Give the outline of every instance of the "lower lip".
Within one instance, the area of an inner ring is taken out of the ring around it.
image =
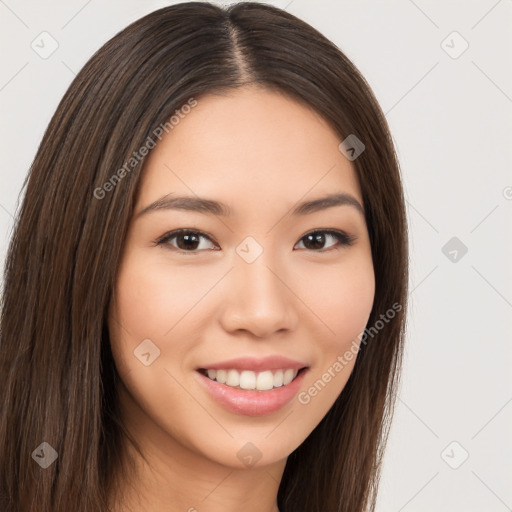
[[[196,371],[200,378],[200,382],[204,385],[207,391],[224,407],[234,413],[247,416],[258,416],[267,415],[277,411],[283,407],[291,401],[297,393],[302,383],[307,369],[302,369],[293,381],[286,385],[275,388],[266,391],[246,390],[234,388],[220,383],[209,378],[198,371]]]

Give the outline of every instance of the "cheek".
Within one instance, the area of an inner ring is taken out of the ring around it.
[[[120,373],[128,374],[135,369],[140,369],[140,364],[134,356],[144,340],[151,340],[154,346],[145,341],[147,348],[151,348],[158,356],[150,366],[151,369],[159,366],[166,357],[166,352],[163,344],[164,334],[170,330],[176,320],[176,315],[172,312],[176,311],[178,299],[178,290],[182,289],[178,283],[172,282],[161,272],[156,271],[155,266],[143,263],[137,256],[135,251],[128,257],[124,259],[118,274],[114,297],[109,313],[109,329],[113,354]]]
[[[327,266],[319,268],[310,274],[310,279],[302,280],[303,286],[300,296],[307,297],[307,304],[314,315],[318,318],[321,329],[318,333],[318,343],[322,345],[321,352],[330,354],[334,351],[344,350],[364,331],[373,305],[375,289],[375,281],[371,257],[365,254],[356,254],[337,269]]]
[[[149,339],[156,347],[155,352],[159,355],[151,364],[151,368],[167,368],[179,371],[178,367],[186,367],[203,325],[200,320],[210,318],[206,314],[201,318],[202,299],[218,278],[218,274],[199,269],[196,265],[172,267],[157,253],[153,259],[134,249],[126,255],[119,269],[115,292],[115,302],[111,304],[109,326],[112,349],[120,374],[128,374],[134,369],[139,369],[140,363],[135,357],[139,351],[146,352],[142,348],[152,344],[140,345],[143,341]]]
[[[173,327],[187,312],[191,305],[197,302],[204,290],[198,288],[193,282],[194,276],[187,272],[169,268],[159,262],[145,261],[134,254],[125,263],[119,272],[116,289],[116,308],[114,313],[119,321],[133,337],[161,339],[166,336]]]
[[[190,333],[188,318],[184,316],[197,299],[193,293],[187,291],[186,277],[179,272],[170,272],[156,262],[145,260],[134,251],[122,263],[117,279],[115,297],[109,312],[109,326],[111,346],[115,363],[128,394],[123,401],[128,416],[132,416],[143,425],[148,417],[164,430],[181,439],[185,435],[182,422],[176,421],[176,417],[187,418],[200,424],[205,419],[200,416],[201,410],[195,409],[189,395],[178,382],[177,377],[192,345],[182,342]],[[168,404],[173,404],[172,416]]]
[[[375,282],[372,262],[366,253],[355,258],[336,271],[331,268],[316,272],[314,281],[309,282],[308,304],[316,317],[322,320],[315,323],[320,326],[314,336],[316,357],[310,373],[304,384],[303,389],[297,398],[302,412],[300,423],[305,430],[312,430],[327,413],[345,386],[355,365],[360,339],[360,334],[364,332],[373,304],[375,289]]]

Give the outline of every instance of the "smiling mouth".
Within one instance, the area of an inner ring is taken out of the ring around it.
[[[236,389],[245,390],[266,391],[285,386],[297,378],[297,376],[305,371],[308,367],[304,367],[299,370],[287,368],[257,372],[246,370],[241,371],[234,369],[207,369],[201,368],[196,371],[214,381]]]

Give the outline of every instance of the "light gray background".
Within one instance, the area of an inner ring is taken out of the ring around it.
[[[385,111],[400,158],[407,200],[411,249],[411,302],[403,383],[385,460],[378,512],[471,512],[512,510],[512,445],[511,322],[512,305],[511,266],[512,183],[510,142],[512,133],[512,2],[504,0],[458,1],[333,1],[281,0],[270,2],[304,19],[334,41],[363,72]],[[132,0],[70,0],[52,1],[0,0],[1,75],[0,80],[1,133],[0,138],[0,261],[3,265],[19,191],[44,131],[61,98],[76,73],[97,48],[133,20],[173,2]],[[51,40],[40,41],[45,30],[59,43],[55,52],[44,60],[31,46],[31,42],[49,50]],[[441,250],[453,236],[460,245]],[[460,56],[466,40],[470,47]],[[460,242],[469,249],[463,255]]]

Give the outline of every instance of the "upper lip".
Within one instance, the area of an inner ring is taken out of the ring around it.
[[[224,369],[247,370],[257,372],[269,370],[289,369],[299,370],[309,365],[302,362],[290,359],[283,356],[275,355],[262,358],[246,357],[241,357],[215,363],[208,363],[207,365],[196,368],[199,369]]]

